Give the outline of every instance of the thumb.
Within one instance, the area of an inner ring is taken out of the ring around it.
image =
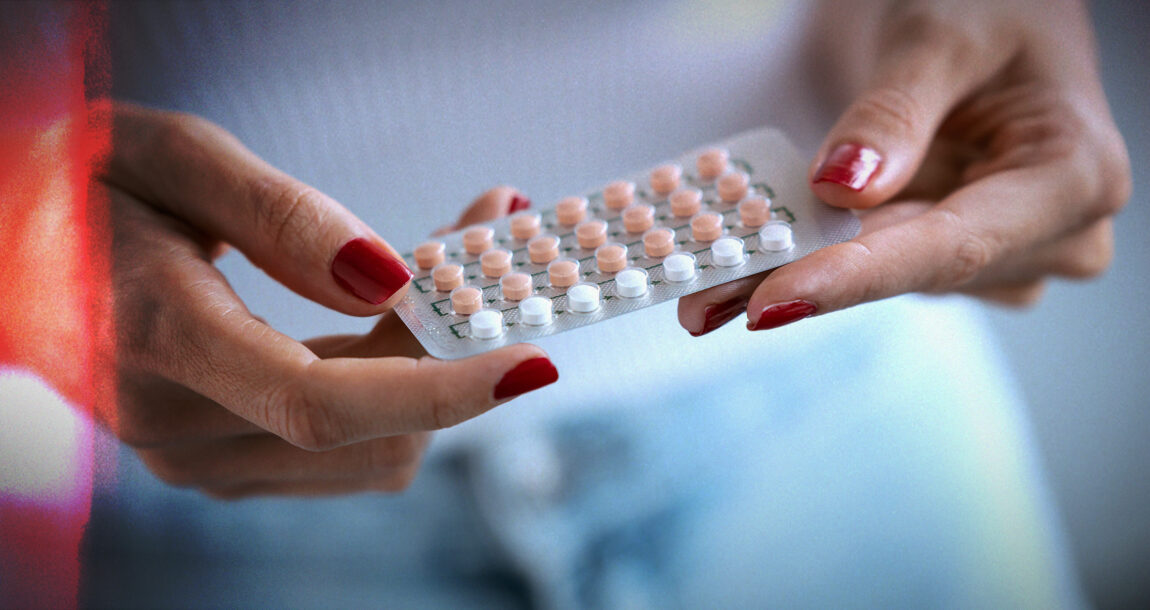
[[[194,116],[156,111],[128,105],[117,105],[114,117],[114,148],[105,179],[216,238],[236,246],[257,266],[297,293],[323,305],[353,315],[377,315],[399,299],[413,274],[393,249],[348,210],[329,197],[279,171],[255,155],[224,129]]]
[[[953,24],[941,25],[918,15],[892,19],[882,32],[875,53],[880,57],[868,85],[845,111],[828,134],[810,166],[809,174],[813,192],[821,199],[835,206],[860,209],[872,207],[890,199],[910,183],[921,164],[939,127],[955,104],[1004,65],[1011,53],[1000,44],[994,45],[985,33],[976,36],[972,31]]]

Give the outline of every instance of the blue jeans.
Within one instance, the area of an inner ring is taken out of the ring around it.
[[[549,409],[549,401],[507,405],[477,420],[473,433],[445,434],[409,492],[393,497],[367,495],[325,500],[261,499],[221,503],[155,482],[128,451],[119,452],[119,480],[97,496],[88,538],[84,602],[90,605],[457,608],[462,607],[640,608],[879,607],[1077,607],[1083,605],[1021,408],[975,309],[963,302],[900,298],[752,337],[734,324],[700,340],[692,349],[713,359],[682,384],[649,383],[662,369],[637,363],[635,379],[644,392],[605,395],[646,396],[642,401]],[[576,403],[595,393],[568,391]],[[746,364],[726,367],[725,356]]]

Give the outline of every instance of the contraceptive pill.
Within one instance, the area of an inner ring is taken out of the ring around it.
[[[818,249],[852,238],[859,230],[858,219],[848,211],[830,207],[814,198],[807,181],[807,163],[777,130],[760,129],[685,154],[657,167],[601,183],[587,192],[558,199],[551,209],[533,208],[419,244],[403,256],[415,273],[410,288],[394,309],[431,356],[457,359],[516,342],[531,341],[605,320],[794,261]],[[582,335],[590,341],[606,341],[591,333]]]

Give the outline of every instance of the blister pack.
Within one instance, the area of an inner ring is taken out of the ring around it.
[[[794,261],[820,248],[853,238],[861,225],[851,212],[827,206],[812,195],[806,179],[806,162],[780,131],[763,127],[683,155],[676,160],[610,183],[581,196],[566,197],[547,211],[528,210],[421,243],[403,257],[415,274],[407,296],[394,308],[428,352],[439,359],[458,358],[592,324]]]

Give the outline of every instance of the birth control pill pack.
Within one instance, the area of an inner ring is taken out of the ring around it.
[[[526,210],[419,244],[403,256],[415,274],[407,295],[395,309],[430,355],[453,359],[578,328],[786,264],[818,249],[854,238],[861,225],[851,212],[831,207],[817,200],[808,187],[805,161],[780,131],[763,127],[685,154],[678,159],[603,185],[583,195],[565,197],[548,210]]]

